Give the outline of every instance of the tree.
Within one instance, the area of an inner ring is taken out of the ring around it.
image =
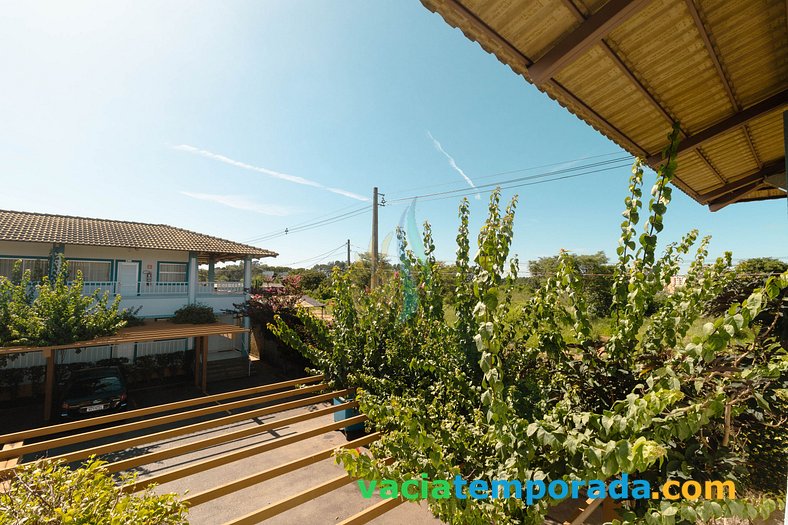
[[[351,279],[354,284],[362,289],[370,286],[372,273],[372,260],[371,253],[359,253],[359,259],[351,264],[348,271]],[[384,254],[378,254],[378,275],[381,280],[384,280],[393,273],[393,267]]]
[[[312,269],[296,269],[291,272],[291,275],[298,275],[300,278],[300,286],[306,293],[317,291],[324,282],[328,280],[328,276],[324,273],[318,270]]]
[[[120,295],[115,297],[111,303],[108,294],[97,290],[89,295],[84,295],[82,275],[79,271],[73,281],[68,281],[67,265],[61,263],[53,281],[47,276],[43,277],[41,284],[33,286],[30,280],[30,271],[24,272],[17,282],[0,277],[0,346],[26,345],[31,346],[61,345],[116,333],[125,323],[119,310]]]
[[[607,256],[600,250],[598,253],[588,255],[568,254],[581,276],[583,283],[582,289],[590,315],[594,317],[604,317],[609,314],[612,303],[612,297],[611,290],[612,284],[613,266],[609,265]],[[543,285],[549,278],[555,274],[560,265],[561,255],[549,257],[543,257],[528,263],[532,286],[536,288]]]
[[[711,315],[720,315],[732,302],[740,302],[750,295],[756,288],[761,287],[768,277],[778,275],[788,270],[788,264],[775,258],[765,257],[742,260],[736,267],[733,273],[721,292],[706,305],[707,312]],[[780,304],[780,297],[770,303],[768,310],[772,313],[763,316],[762,320],[770,323],[774,319]]]
[[[9,525],[23,523],[66,523],[100,525],[145,525],[155,523],[161,525],[176,525],[187,524],[187,507],[177,499],[175,494],[156,495],[150,486],[143,493],[125,495],[104,466],[106,462],[90,460],[80,468],[73,470],[64,464],[43,460],[25,464],[15,471],[8,490],[0,493],[0,525]],[[121,484],[134,483],[135,475],[121,476]]]

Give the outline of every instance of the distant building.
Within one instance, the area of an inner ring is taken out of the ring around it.
[[[671,294],[675,292],[677,288],[684,286],[687,276],[685,275],[673,275],[670,282],[665,288],[665,292]]]
[[[251,286],[251,260],[277,256],[275,252],[167,225],[25,212],[0,210],[0,276],[10,277],[16,264],[21,263],[22,270],[30,270],[34,281],[53,273],[56,262],[62,256],[70,274],[82,273],[86,295],[98,290],[121,296],[121,308],[139,308],[138,316],[148,318],[167,318],[184,305],[198,303],[206,304],[219,314],[244,301]],[[142,354],[163,353],[185,349],[188,341],[181,340],[139,344],[129,348],[93,348],[81,354],[84,361],[123,356],[133,359]],[[245,260],[244,282],[221,282],[214,279],[216,262]],[[239,343],[215,335],[210,347],[212,351],[229,351]],[[199,264],[208,264],[207,281],[197,281]],[[8,366],[33,366],[20,358]],[[40,357],[31,352],[30,358]]]

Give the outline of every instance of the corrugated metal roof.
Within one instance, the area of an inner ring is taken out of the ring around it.
[[[239,259],[249,255],[255,258],[273,257],[278,256],[276,252],[166,225],[27,212],[0,210],[0,240],[29,242],[52,243],[130,248],[187,251],[197,252],[201,260],[206,260],[210,257],[217,261]]]
[[[736,201],[785,197],[785,192],[766,184],[764,179],[776,171],[786,173],[782,115],[788,101],[788,38],[785,0],[491,0],[421,0],[429,10],[439,13],[444,19],[583,120],[633,154],[645,158],[656,168],[674,120],[680,123],[685,146],[681,146],[675,184],[693,198],[715,210]]]

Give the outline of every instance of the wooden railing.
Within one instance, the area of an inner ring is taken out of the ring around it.
[[[47,427],[0,435],[0,493],[9,485],[25,456],[47,453],[50,459],[72,462],[145,444],[155,443],[167,438],[225,427],[224,431],[176,445],[107,463],[106,468],[112,473],[125,471],[171,458],[177,458],[200,451],[206,451],[205,457],[187,462],[122,486],[121,490],[128,493],[140,491],[154,484],[158,485],[226,466],[277,449],[366,421],[365,414],[324,424],[288,435],[249,444],[237,449],[217,454],[212,447],[259,435],[358,406],[355,401],[305,411],[239,430],[231,430],[227,425],[250,419],[325,402],[350,393],[346,390],[330,391],[319,375],[310,377],[192,399]],[[200,491],[187,493],[182,500],[190,507],[196,507],[233,493],[329,459],[337,448],[354,448],[367,446],[380,438],[380,433],[375,432],[335,447],[330,447]],[[271,518],[353,482],[352,478],[344,473],[226,522],[225,525],[253,524]],[[384,499],[341,521],[339,525],[360,525],[368,522],[403,504],[403,499]],[[587,500],[565,524],[577,525],[584,522],[599,504],[600,500]],[[98,445],[91,441],[141,431],[142,435]],[[222,411],[229,414],[204,421],[190,422],[196,418],[219,415]],[[232,409],[245,409],[241,414],[231,414]],[[173,428],[156,429],[164,425],[179,424]],[[128,423],[117,424],[120,420],[139,419]],[[70,447],[68,452],[56,454],[63,447]]]
[[[24,456],[48,454],[48,459],[72,462],[170,438],[221,427],[241,421],[326,402],[349,394],[349,390],[330,390],[321,375],[187,400],[52,426],[1,435],[0,444],[7,444],[0,451],[0,488],[13,480],[13,476]],[[140,491],[153,484],[161,484],[217,468],[295,443],[366,421],[366,415],[360,415],[245,446],[236,450],[210,455],[144,478],[121,487],[124,492]],[[105,464],[109,472],[119,472],[207,449],[211,447],[266,433],[301,422],[331,415],[335,412],[357,407],[357,401],[348,402],[310,410],[238,430],[228,430],[195,440]],[[205,490],[187,494],[184,499],[187,506],[194,507],[330,458],[337,448],[354,448],[366,446],[380,438],[380,433],[372,433],[336,447],[327,448]],[[255,523],[282,513],[315,497],[350,483],[354,480],[344,474],[226,523]],[[387,500],[349,518],[346,523],[364,523],[400,504],[400,500]],[[142,435],[98,445],[90,442],[132,432],[137,434],[141,431]],[[221,411],[229,414],[203,421],[191,422],[195,418],[218,415]],[[242,413],[232,414],[232,409],[244,409]],[[68,452],[57,454],[62,447],[68,447]],[[131,422],[118,424],[121,420],[139,419]],[[167,424],[166,429],[156,429]]]

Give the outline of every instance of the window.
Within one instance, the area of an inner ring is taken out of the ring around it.
[[[45,258],[41,259],[25,258],[0,258],[0,275],[8,278],[12,278],[15,265],[18,261],[21,261],[21,272],[31,270],[31,281],[40,281],[44,276],[48,275],[49,269],[49,260]]]
[[[83,277],[83,282],[110,282],[112,279],[112,263],[109,261],[97,261],[67,260],[68,265],[69,279],[72,280],[77,277],[77,272],[81,272]]]
[[[164,263],[160,262],[158,265],[158,282],[167,283],[182,283],[187,281],[186,273],[187,273],[187,263]]]

